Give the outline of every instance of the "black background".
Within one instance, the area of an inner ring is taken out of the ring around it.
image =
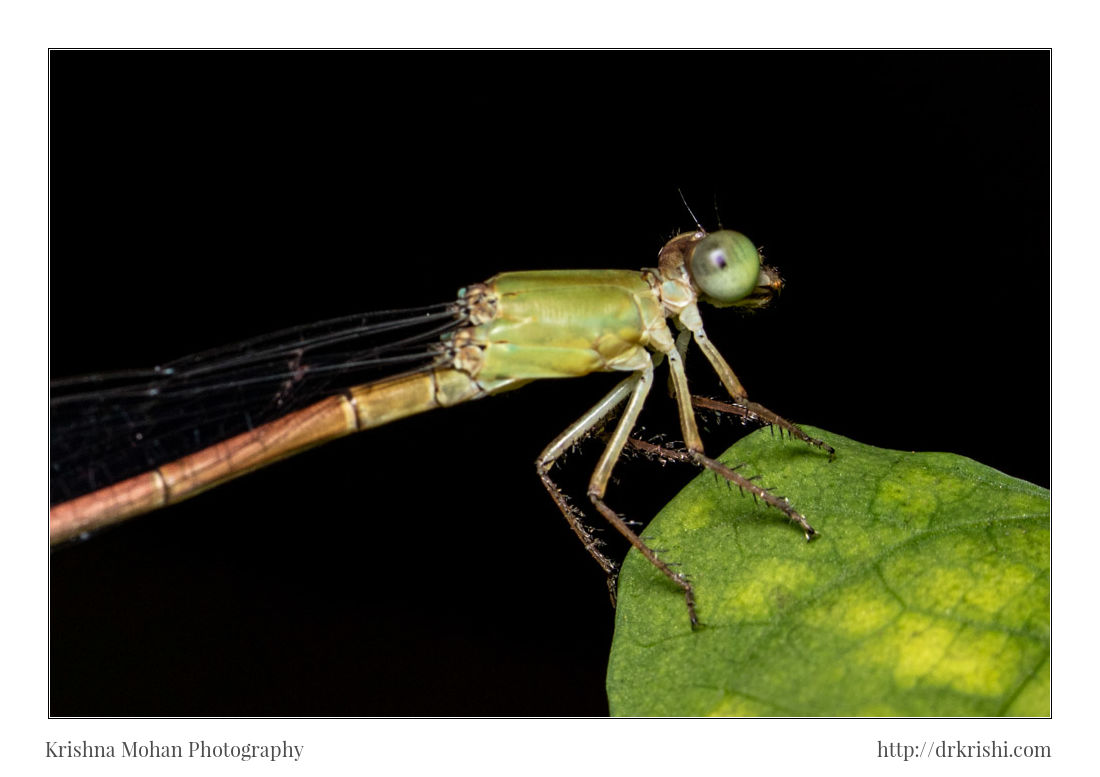
[[[778,303],[755,316],[705,309],[708,330],[754,398],[785,416],[881,447],[957,452],[1045,486],[1049,486],[1049,55],[1033,52],[445,53],[359,52],[52,52],[51,62],[51,376],[147,365],[269,330],[346,313],[450,300],[458,287],[508,269],[651,266],[664,239],[694,226],[676,194],[679,186],[706,228],[721,223],[751,236],[788,281]],[[50,712],[57,715],[606,715],[603,676],[613,621],[600,570],[589,560],[538,483],[532,463],[543,446],[610,386],[613,375],[544,383],[342,440],[51,554]],[[634,460],[619,467],[608,501],[631,517],[648,519],[693,473]],[[564,481],[580,498],[599,446],[594,443],[567,461]],[[662,397],[645,416],[646,430],[676,435],[675,415]],[[721,386],[697,363],[689,366],[696,390],[717,396]],[[706,440],[713,453],[732,443],[737,427],[725,424]]]

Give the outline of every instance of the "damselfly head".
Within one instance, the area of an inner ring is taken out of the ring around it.
[[[755,307],[765,304],[777,293],[782,284],[777,272],[761,263],[760,253],[752,242],[743,234],[729,230],[722,230],[705,235],[692,246],[686,262],[686,267],[703,300],[720,308],[733,305]]]

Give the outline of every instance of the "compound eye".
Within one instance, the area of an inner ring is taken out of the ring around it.
[[[705,297],[716,304],[730,304],[749,295],[756,285],[760,270],[760,260],[758,251],[751,241],[739,232],[723,230],[708,235],[695,246],[689,261],[689,272]]]

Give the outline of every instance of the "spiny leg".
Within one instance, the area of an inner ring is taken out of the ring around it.
[[[697,408],[736,415],[749,420],[780,428],[790,436],[826,451],[831,459],[835,458],[835,450],[825,442],[809,435],[796,425],[763,406],[744,397],[736,398],[733,404],[693,395],[691,399],[692,405]]]
[[[669,448],[635,438],[630,438],[628,443],[631,447],[648,455],[655,456],[668,460],[694,464],[711,470],[739,488],[782,512],[793,522],[797,524],[803,529],[807,542],[818,534],[803,516],[792,507],[786,497],[776,495],[737,472],[734,468],[729,467],[701,453]]]
[[[653,382],[653,366],[647,354],[646,366],[638,371],[627,381],[633,385],[633,392],[625,409],[590,480],[588,495],[593,504],[603,517],[642,554],[645,558],[683,591],[692,629],[699,623],[696,613],[693,588],[685,576],[675,571],[654,552],[627,524],[624,520],[603,501],[612,469],[624,449]]]
[[[761,405],[747,399],[747,393],[729,365],[705,333],[697,308],[691,307],[681,314],[680,320],[710,363],[733,400],[732,405],[692,396],[691,403],[696,406],[739,415],[743,417],[780,427],[792,435],[812,445],[825,449],[832,457],[835,453],[834,449],[822,441],[812,438],[795,425]],[[670,368],[675,370],[677,366],[670,361]],[[677,342],[678,347],[682,338],[682,333]]]
[[[553,440],[542,452],[536,462],[536,469],[543,484],[572,529],[587,551],[606,573],[612,604],[615,604],[618,566],[600,551],[602,541],[594,537],[584,522],[582,512],[570,502],[568,498],[551,478],[549,473],[554,463],[574,445],[580,441],[604,420],[630,395],[634,388],[635,377],[631,376],[618,384],[603,398]]]
[[[801,514],[794,510],[785,498],[774,495],[720,462],[705,456],[694,416],[693,406],[721,410],[762,422],[774,424],[811,444],[820,444],[832,453],[832,448],[804,433],[800,428],[760,405],[748,401],[744,390],[729,366],[706,337],[700,321],[696,320],[687,326],[737,404],[730,405],[689,396],[683,362],[676,348],[667,353],[671,377],[676,395],[681,426],[684,435],[685,451],[668,449],[640,441],[631,440],[632,447],[673,460],[689,461],[713,471],[779,510],[802,527],[808,541],[817,533]]]

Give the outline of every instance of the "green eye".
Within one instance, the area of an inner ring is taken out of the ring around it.
[[[705,296],[717,304],[730,304],[750,294],[756,285],[760,270],[760,259],[757,249],[749,239],[738,232],[723,230],[708,235],[695,246],[689,261],[689,272]]]

